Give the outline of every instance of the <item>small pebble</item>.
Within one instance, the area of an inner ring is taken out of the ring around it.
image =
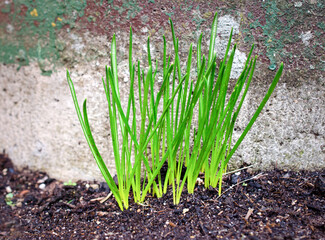
[[[108,212],[99,211],[98,213],[97,211],[97,215],[100,216],[104,216],[108,214]]]
[[[101,182],[99,186],[99,192],[110,192],[110,189],[106,182]]]
[[[90,184],[90,188],[91,187],[95,190],[99,188],[99,185],[97,184]]]
[[[44,190],[46,186],[44,183],[43,183],[39,185],[39,189]]]
[[[37,182],[38,184],[43,183],[48,179],[48,176],[44,176],[44,177],[38,180]]]
[[[197,178],[196,183],[198,185],[203,185],[204,183],[204,182],[201,178]]]
[[[6,186],[6,188],[5,188],[7,192],[7,193],[11,193],[12,191],[11,187],[10,186]]]
[[[33,203],[37,202],[37,200],[33,195],[29,194],[27,194],[23,201],[24,203],[28,204],[29,203]]]
[[[252,180],[248,182],[248,185],[255,188],[261,188],[262,186],[258,183],[253,180]]]
[[[184,208],[183,210],[183,214],[187,213],[189,210],[188,208]]]
[[[231,177],[231,184],[236,184],[238,181],[240,177],[240,175],[235,173],[236,174],[232,174]]]
[[[299,2],[295,2],[294,5],[294,6],[300,8],[298,7],[302,7],[302,2],[298,1]]]

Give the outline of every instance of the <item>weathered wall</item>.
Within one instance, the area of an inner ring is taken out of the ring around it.
[[[167,37],[170,54],[172,50],[170,29],[168,22],[169,17],[173,20],[176,33],[180,40],[181,59],[186,62],[186,53],[192,41],[196,51],[196,42],[200,33],[204,34],[203,46],[208,47],[209,30],[215,10],[219,15],[216,49],[220,57],[224,54],[230,28],[234,27],[233,42],[239,44],[232,77],[237,78],[252,43],[256,43],[255,53],[259,56],[256,74],[237,126],[235,137],[243,130],[266,91],[280,62],[284,61],[285,69],[284,74],[265,109],[233,159],[233,166],[238,166],[243,163],[254,164],[256,168],[268,168],[276,166],[281,168],[302,169],[324,168],[325,164],[325,95],[325,60],[324,56],[325,6],[321,0],[287,2],[277,1],[213,1],[161,1],[156,0],[142,1],[110,1],[72,0],[66,2],[45,0],[7,0],[0,3],[0,148],[8,154],[19,167],[27,166],[47,171],[50,175],[64,180],[89,179],[100,178],[100,174],[92,157],[82,133],[73,105],[65,75],[66,69],[70,71],[80,101],[87,96],[90,121],[93,127],[95,139],[109,167],[114,168],[113,154],[110,145],[108,118],[104,93],[101,84],[101,78],[104,74],[104,66],[109,63],[110,40],[114,32],[117,36],[119,79],[122,86],[122,96],[127,98],[129,88],[127,55],[128,51],[128,32],[131,24],[133,31],[134,62],[138,59],[146,66],[146,40],[150,35],[152,57],[162,63],[162,34]]]

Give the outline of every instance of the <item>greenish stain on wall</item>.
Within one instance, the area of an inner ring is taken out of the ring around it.
[[[10,13],[11,10],[10,5],[11,4],[5,4],[5,5],[2,9],[1,7],[1,12],[4,13]]]
[[[165,12],[165,13],[169,18],[173,18],[172,17],[174,14],[174,12]]]
[[[199,30],[201,26],[206,20],[207,19],[205,19],[200,15],[198,14],[194,16],[192,20],[195,24],[196,26],[196,30]],[[197,5],[196,10],[196,11],[200,12],[200,8],[199,5]]]
[[[287,33],[294,24],[295,24],[295,20],[293,18],[289,19],[286,23],[282,22],[278,17],[284,14],[278,7],[275,1],[262,2],[262,6],[265,10],[265,25],[261,24],[259,20],[256,20],[250,24],[250,29],[255,29],[259,27],[263,29],[264,43],[266,47],[266,56],[269,58],[270,62],[269,68],[272,70],[275,70],[277,61],[275,56],[279,52],[284,49],[285,43],[289,43],[294,42],[299,40],[299,37],[296,35],[291,35]],[[247,16],[254,20],[253,13]],[[286,33],[279,36],[279,32],[282,33]],[[283,53],[283,55],[287,53]]]
[[[136,0],[123,0],[122,6],[114,5],[113,1],[111,4],[111,6],[121,14],[125,11],[127,11],[127,19],[131,19],[135,17],[142,9],[139,5],[138,1]]]
[[[317,26],[321,29],[325,31],[325,23],[324,22],[320,22],[316,24],[318,25]]]
[[[126,13],[125,18],[127,21],[131,20],[137,16],[142,10],[142,7],[140,6],[140,2],[136,0],[117,0],[119,1],[108,0],[104,1],[104,0],[99,1],[97,0],[89,0],[86,2],[91,3],[87,6],[88,10],[90,9],[94,9],[94,5],[96,10],[93,12],[87,14],[87,19],[89,23],[93,22],[96,27],[102,24],[102,22],[98,21],[101,18],[98,18],[103,10],[103,8],[105,13],[104,16],[106,18],[111,18],[117,21],[118,22],[120,22],[120,19],[113,16],[112,14],[112,10],[116,11],[120,17],[121,16],[125,13]]]
[[[14,11],[8,11],[11,7],[10,3],[5,6],[1,9],[2,13],[7,13],[10,21],[1,23],[0,38],[0,62],[8,64],[13,63],[18,63],[20,67],[24,65],[28,65],[32,59],[38,62],[43,75],[51,75],[54,65],[59,59],[59,53],[62,49],[61,44],[57,42],[57,33],[63,26],[67,26],[73,28],[78,17],[82,17],[86,6],[86,0],[52,1],[54,0],[13,0],[13,7]]]
[[[269,68],[272,70],[276,69],[277,62],[280,59],[289,59],[289,61],[293,61],[295,53],[286,50],[286,46],[291,45],[295,45],[302,41],[301,36],[303,29],[299,29],[306,23],[306,17],[311,14],[306,10],[315,11],[319,11],[322,6],[318,4],[312,5],[313,4],[304,3],[305,5],[301,7],[297,7],[292,4],[288,4],[287,2],[271,1],[262,1],[261,5],[263,12],[248,13],[247,17],[251,23],[249,24],[249,28],[243,29],[244,37],[245,42],[253,43],[257,40],[262,40],[264,45],[266,48],[266,55],[270,62]],[[315,55],[317,47],[322,47],[324,44],[324,39],[320,38],[315,41],[314,45],[311,45],[305,48],[302,52],[308,59],[312,59]],[[318,22],[316,25],[319,29],[304,29],[304,31],[311,30],[316,36],[320,36],[324,34],[325,26],[323,22]],[[250,31],[258,28],[262,28],[262,35],[258,36],[250,33]],[[323,67],[318,66],[318,70]]]

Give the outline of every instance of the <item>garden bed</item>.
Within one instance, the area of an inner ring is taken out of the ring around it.
[[[140,205],[134,203],[131,196],[129,209],[122,212],[112,196],[105,201],[105,197],[110,193],[106,183],[78,181],[77,183],[64,183],[50,178],[45,172],[37,172],[27,169],[17,171],[8,157],[0,154],[0,238],[13,239],[189,239],[325,239],[325,171],[319,172],[274,170],[265,172],[253,172],[248,168],[224,177],[223,194],[219,197],[216,189],[204,189],[202,185],[197,186],[193,195],[189,195],[184,191],[179,205],[173,205],[172,194],[170,190],[162,198],[148,197],[144,203]]]

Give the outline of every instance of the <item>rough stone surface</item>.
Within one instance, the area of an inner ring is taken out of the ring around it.
[[[0,4],[0,43],[1,47],[0,56],[0,148],[8,154],[19,167],[27,166],[47,171],[53,177],[65,180],[83,179],[88,180],[102,178],[85,140],[78,121],[66,79],[66,68],[70,71],[80,104],[87,97],[89,119],[100,152],[114,176],[114,161],[109,132],[107,105],[101,79],[105,74],[105,65],[109,63],[110,42],[113,34],[116,32],[118,69],[122,103],[126,105],[129,89],[128,56],[129,27],[131,23],[133,31],[133,62],[140,60],[142,68],[147,69],[147,53],[146,42],[149,35],[152,59],[162,67],[163,33],[167,40],[167,54],[173,56],[173,50],[171,34],[168,22],[169,16],[173,21],[176,34],[179,38],[179,47],[182,64],[181,69],[185,69],[188,49],[193,42],[193,70],[190,77],[196,78],[195,64],[197,41],[203,31],[202,52],[207,55],[210,33],[209,29],[216,7],[219,13],[218,29],[215,47],[219,60],[223,58],[231,27],[233,27],[233,43],[238,43],[231,78],[239,77],[251,45],[255,42],[255,52],[259,57],[255,76],[235,129],[234,139],[238,138],[264,95],[275,74],[274,70],[280,62],[284,61],[284,73],[272,97],[255,124],[234,156],[230,165],[235,168],[243,163],[254,164],[255,168],[263,169],[274,167],[296,169],[316,169],[325,167],[325,96],[324,57],[321,53],[324,49],[324,7],[320,1],[300,2],[296,4],[285,4],[269,1],[257,4],[226,3],[222,1],[198,3],[196,1],[186,6],[178,2],[167,4],[160,0],[137,3],[120,0],[110,4],[105,0],[102,5],[92,1],[81,2],[74,0],[67,6],[55,2],[50,6],[58,10],[49,14],[46,4],[32,5],[23,0],[13,8],[10,0]],[[20,10],[21,14],[14,19],[10,13]],[[161,81],[161,73],[157,72],[158,81],[157,90]],[[25,28],[19,28],[21,22],[25,22]],[[63,15],[66,10],[74,13]]]
[[[66,180],[88,179],[99,177],[100,173],[86,143],[77,118],[66,80],[65,69],[61,69],[50,77],[40,76],[38,66],[23,67],[20,71],[16,71],[16,66],[8,66],[0,65],[0,71],[2,83],[1,88],[0,128],[1,136],[0,142],[1,148],[13,158],[18,166],[28,166],[33,169],[40,169],[49,172],[51,176]],[[88,97],[90,107],[89,111],[90,120],[94,127],[94,134],[102,154],[105,159],[113,158],[106,149],[101,146],[107,145],[107,131],[102,131],[106,124],[104,94],[101,87],[101,82],[92,80],[101,78],[93,70],[90,74],[76,73],[84,76],[76,78],[76,90],[81,102],[83,97]],[[108,161],[108,167],[113,168],[113,163]]]
[[[256,168],[262,169],[275,167],[291,169],[295,170],[324,168],[325,152],[324,138],[325,134],[324,120],[325,112],[324,86],[320,87],[316,81],[312,83],[307,83],[299,87],[295,88],[288,87],[286,83],[279,83],[276,90],[259,118],[247,136],[233,159],[235,161],[243,161],[249,164],[254,164]],[[251,116],[252,109],[256,109],[257,105],[255,99],[261,100],[263,90],[257,87],[253,87],[250,92],[249,98],[240,118],[243,120],[238,122],[238,127],[242,129],[248,122],[248,117]]]

